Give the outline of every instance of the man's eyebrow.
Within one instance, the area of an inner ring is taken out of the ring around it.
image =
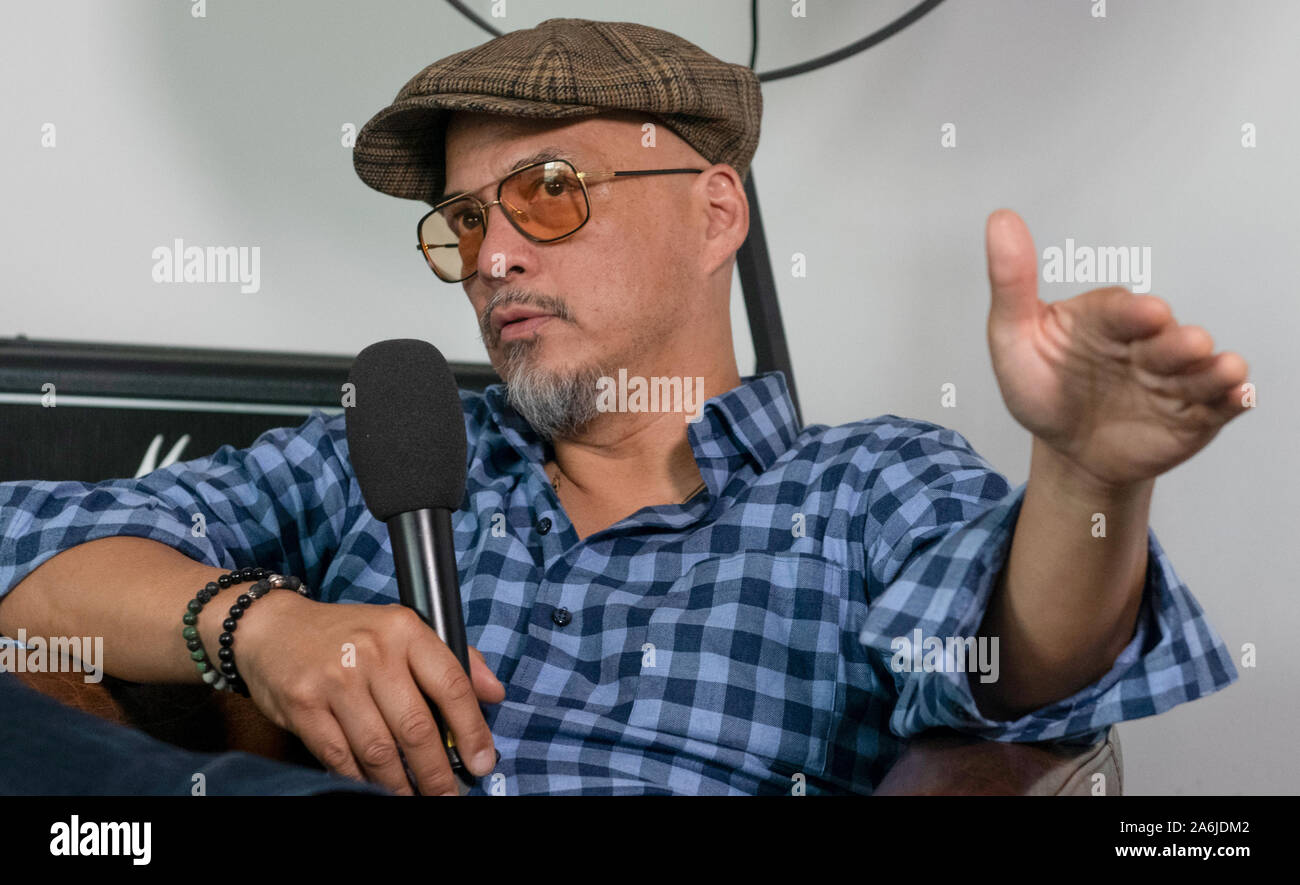
[[[583,165],[581,152],[572,149],[555,146],[548,146],[540,149],[531,155],[519,158],[502,176],[525,166],[537,163],[563,159],[568,160],[581,169]],[[453,196],[457,196],[469,193],[476,193],[495,181],[483,185],[471,191],[461,190],[446,190],[435,198],[431,203],[438,204]]]

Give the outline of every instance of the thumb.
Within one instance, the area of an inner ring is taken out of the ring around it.
[[[469,646],[470,673],[475,692],[482,700],[497,703],[505,698],[505,688],[488,666],[481,652],[473,646]]]
[[[1019,324],[1036,316],[1038,303],[1037,282],[1038,265],[1033,240],[1025,223],[1013,210],[999,209],[989,216],[986,226],[986,248],[991,295],[990,324]]]

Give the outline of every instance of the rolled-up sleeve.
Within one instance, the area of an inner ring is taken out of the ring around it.
[[[269,429],[245,450],[226,445],[208,456],[169,465],[136,479],[115,479],[97,483],[32,481],[0,483],[0,600],[39,565],[63,550],[103,537],[131,536],[158,540],[197,561],[229,569],[259,565],[301,576],[310,588],[318,587],[333,551],[337,549],[348,519],[351,471],[345,457],[342,422],[315,411],[298,427]]]
[[[991,720],[979,712],[967,680],[982,676],[970,666],[953,667],[953,656],[934,656],[919,667],[920,655],[898,655],[899,639],[932,638],[945,643],[976,636],[1009,551],[1026,484],[1012,490],[957,432],[924,424],[925,429],[882,454],[876,485],[872,490],[867,551],[869,609],[859,639],[877,661],[896,698],[889,729],[905,739],[933,727],[947,727],[989,739],[1027,741],[1094,738],[1109,725],[1162,712],[1230,685],[1238,678],[1230,654],[1186,585],[1181,582],[1152,530],[1148,529],[1148,565],[1135,634],[1106,674],[1078,692],[1010,721]]]

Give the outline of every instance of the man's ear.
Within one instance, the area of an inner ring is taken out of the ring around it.
[[[705,197],[707,218],[704,243],[701,252],[704,274],[712,274],[737,252],[747,237],[749,226],[749,206],[741,178],[732,166],[719,163],[709,167],[702,172],[698,183]]]

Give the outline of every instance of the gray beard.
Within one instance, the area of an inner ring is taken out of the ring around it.
[[[507,357],[503,372],[506,387],[507,403],[521,415],[540,437],[547,440],[573,435],[597,416],[597,381],[605,373],[595,367],[585,367],[563,373],[550,372],[531,366],[529,358],[539,342],[535,338],[513,342],[507,349]]]

